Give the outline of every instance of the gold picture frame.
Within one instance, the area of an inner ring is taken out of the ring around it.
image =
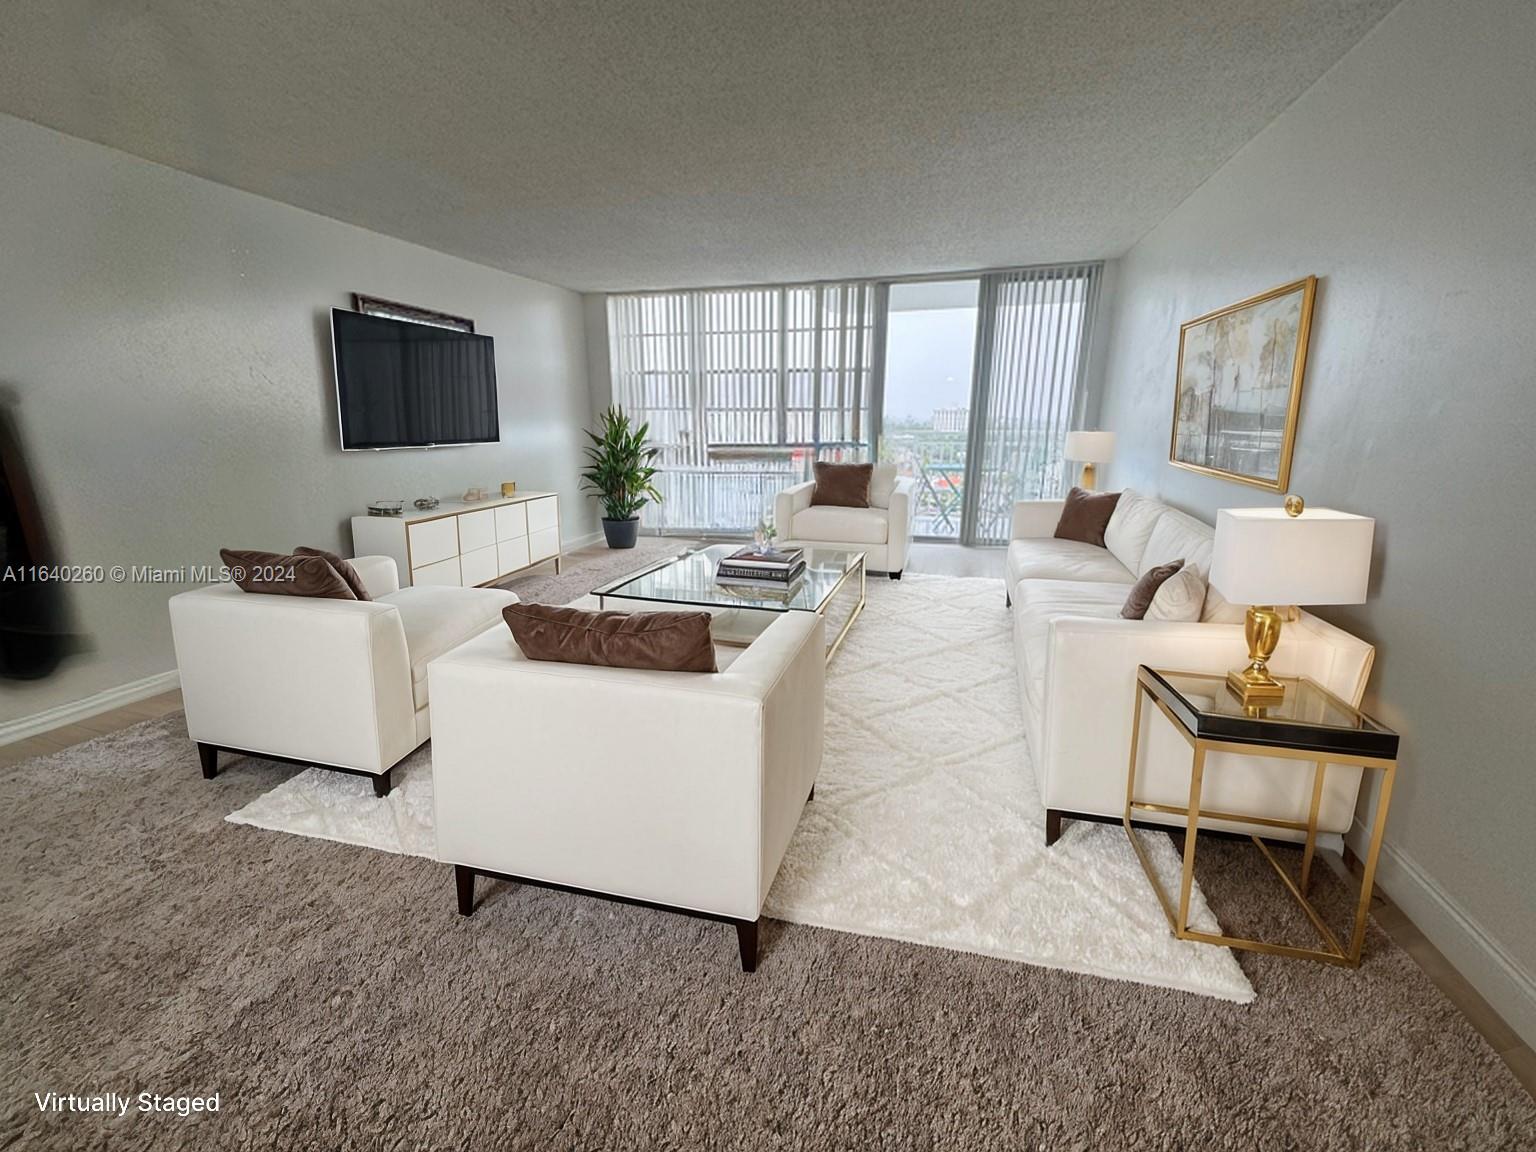
[[[1277,492],[1287,492],[1318,277],[1308,276],[1188,321],[1180,327],[1169,460],[1176,467]]]

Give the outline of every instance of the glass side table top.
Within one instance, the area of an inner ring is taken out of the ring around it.
[[[593,595],[726,608],[747,608],[760,611],[819,611],[843,582],[863,564],[863,552],[815,548],[805,548],[806,569],[791,590],[717,584],[714,576],[718,563],[739,549],[740,544],[721,544],[689,551],[596,589]]]
[[[1171,710],[1177,720],[1196,738],[1394,759],[1400,742],[1397,734],[1306,677],[1277,677],[1285,687],[1284,699],[1261,707],[1247,707],[1227,688],[1225,676],[1152,669],[1144,665],[1137,670],[1140,682]]]

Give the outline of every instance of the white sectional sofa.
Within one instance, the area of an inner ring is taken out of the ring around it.
[[[1215,537],[1211,526],[1130,489],[1122,494],[1105,533],[1106,547],[1053,539],[1063,501],[1026,501],[1015,505],[1006,572],[1020,692],[1032,768],[1047,815],[1046,843],[1057,840],[1063,818],[1119,820],[1123,816],[1137,665],[1166,669],[1221,674],[1246,662],[1242,606],[1228,603],[1208,588],[1200,620],[1183,624],[1119,617],[1131,584],[1149,568],[1178,559],[1207,576]],[[1305,821],[1310,808],[1311,774],[1267,759],[1221,753],[1207,758],[1203,803],[1210,810]],[[1279,675],[1306,675],[1351,704],[1359,704],[1374,659],[1372,646],[1305,612],[1286,626],[1270,668]],[[1142,756],[1138,774],[1138,799],[1172,805],[1187,804],[1191,758],[1188,745],[1154,708],[1143,709]],[[1325,833],[1345,833],[1352,821],[1361,769],[1339,766],[1327,774],[1318,828]],[[1266,827],[1265,836],[1299,839],[1304,835]],[[1179,825],[1183,817],[1148,814],[1148,819]],[[1211,824],[1231,831],[1259,831],[1255,826]]]

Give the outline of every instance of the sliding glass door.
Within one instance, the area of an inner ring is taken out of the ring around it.
[[[894,283],[888,289],[879,459],[897,465],[898,473],[916,480],[913,535],[923,538],[956,541],[962,537],[972,406],[973,377],[981,281],[977,279]]]
[[[1012,270],[983,276],[893,283],[888,287],[881,397],[880,457],[917,481],[914,536],[973,544],[1000,543],[1008,539],[1013,501],[1061,496],[1066,474],[1063,453],[1066,433],[1077,421],[1092,313],[1097,298],[1098,264]]]
[[[1064,455],[1066,433],[1080,423],[1089,341],[1098,298],[1101,264],[1018,269],[985,276],[982,282],[973,404],[974,413],[966,490],[964,543],[1005,543],[1010,533],[1012,504],[1019,499],[1058,499],[1066,489],[1067,470]]]
[[[646,509],[645,523],[658,531],[745,534],[770,511],[775,492],[809,477],[814,460],[888,460],[917,481],[914,533],[922,538],[986,544],[1006,541],[1014,499],[1058,497],[1065,486],[1064,434],[1076,421],[1101,266],[1084,264],[915,281],[828,283],[615,295],[607,299],[614,401],[649,426],[660,455],[662,503]]]

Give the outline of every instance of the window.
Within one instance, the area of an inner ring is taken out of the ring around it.
[[[917,534],[981,544],[1006,541],[1013,500],[1060,496],[1066,480],[1065,435],[1081,418],[1082,389],[1102,264],[1031,267],[965,277],[891,283],[862,281],[613,295],[607,298],[614,402],[650,425],[651,442],[660,449],[662,504],[646,509],[646,525],[662,530],[745,533],[770,510],[775,492],[808,477],[813,459],[871,460],[874,446],[918,482]]]
[[[983,277],[978,364],[973,407],[976,413],[966,497],[967,543],[1000,543],[1008,540],[1013,502],[1022,499],[1054,499],[1064,494],[1067,469],[1064,453],[1067,431],[1078,426],[1093,318],[1096,309],[1102,264],[1017,269]]]
[[[647,524],[661,529],[747,531],[770,509],[774,492],[805,477],[811,460],[821,458],[868,459],[875,288],[870,283],[844,283],[669,292],[609,296],[608,305],[614,400],[636,419],[650,422],[652,442],[661,450],[663,504],[647,509]]]

